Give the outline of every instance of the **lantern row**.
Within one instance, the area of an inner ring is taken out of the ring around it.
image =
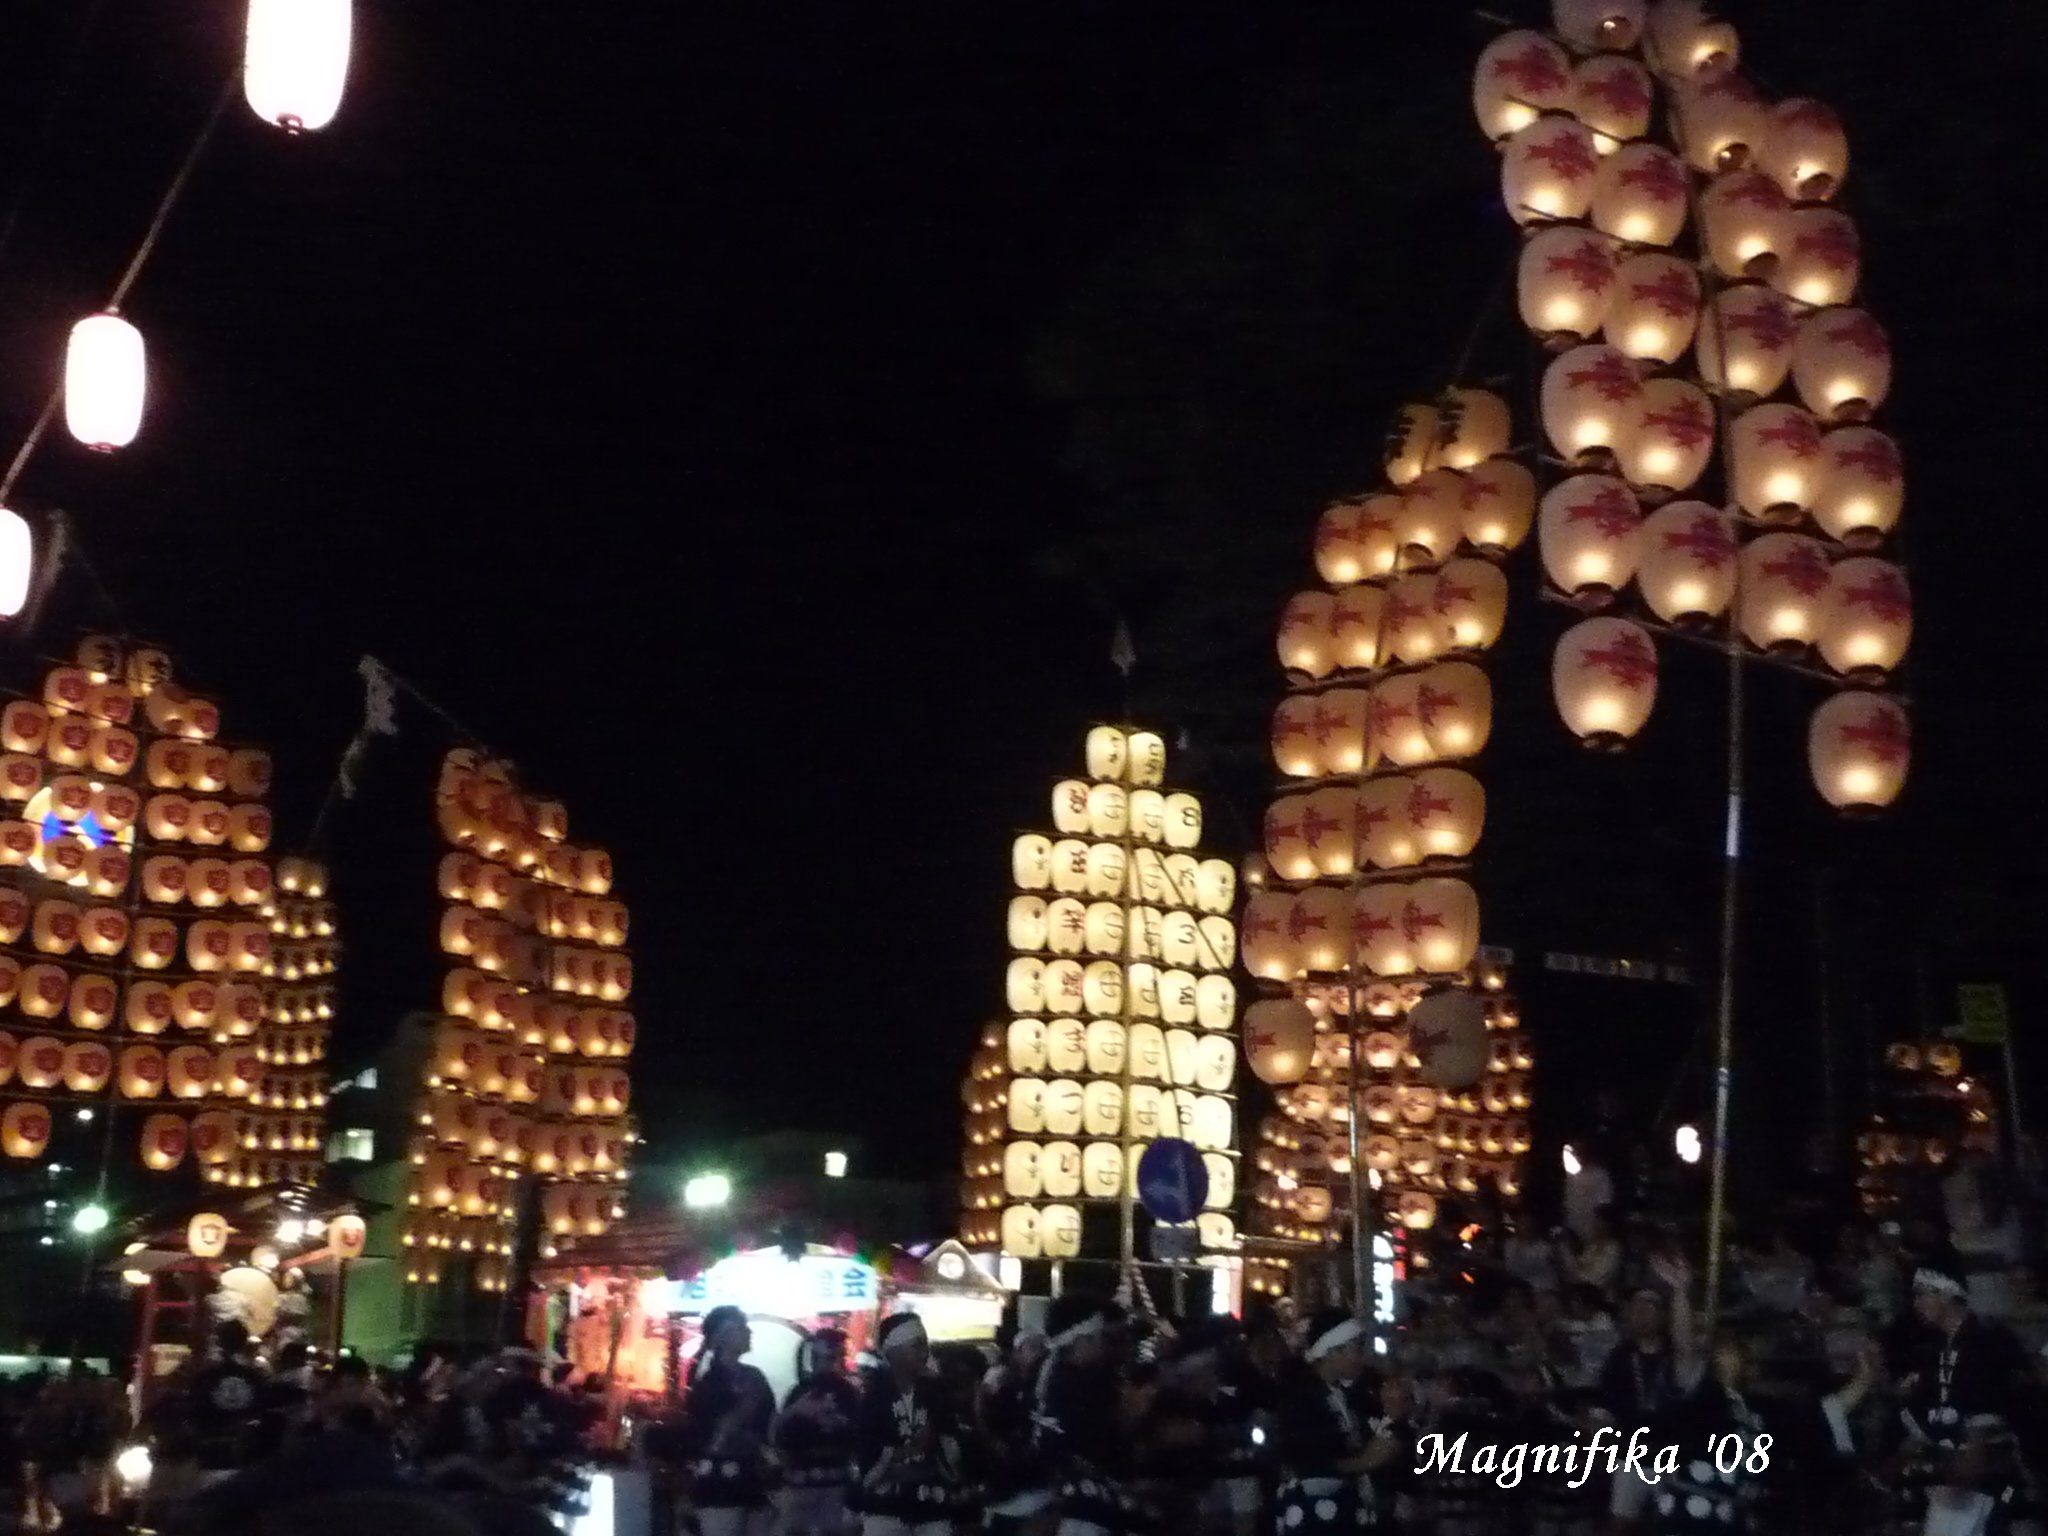
[[[1896,442],[1868,424],[1892,389],[1891,342],[1877,318],[1856,304],[1863,263],[1855,222],[1831,205],[1848,172],[1848,140],[1833,110],[1805,97],[1770,105],[1738,71],[1739,38],[1696,3],[1571,0],[1555,7],[1556,38],[1525,30],[1502,34],[1481,55],[1472,90],[1475,116],[1501,149],[1503,201],[1525,235],[1517,274],[1521,319],[1558,357],[1546,368],[1540,397],[1545,434],[1572,474],[1544,496],[1537,520],[1545,570],[1555,588],[1589,610],[1607,606],[1633,582],[1646,610],[1664,625],[1726,623],[1747,646],[1797,660],[1811,653],[1856,689],[1822,703],[1808,728],[1808,764],[1821,795],[1840,809],[1880,808],[1898,796],[1909,764],[1909,727],[1903,706],[1874,692],[1906,658],[1913,610],[1904,570],[1875,554],[1900,522],[1904,478]],[[1614,746],[1641,730],[1655,703],[1658,658],[1647,630],[1625,618],[1586,620],[1559,641],[1553,687],[1566,726],[1593,746]],[[1719,441],[1716,397],[1729,415],[1727,509],[1683,497],[1706,476]],[[1674,145],[1651,139],[1661,93]]]

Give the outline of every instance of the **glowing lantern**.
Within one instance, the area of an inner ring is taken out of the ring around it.
[[[1157,787],[1163,782],[1165,767],[1165,743],[1157,733],[1141,731],[1130,734],[1128,741],[1130,762],[1127,782],[1133,785]]]
[[[23,802],[32,798],[42,787],[43,771],[42,764],[37,760],[19,753],[10,753],[0,757],[0,798],[16,802]]]
[[[1592,221],[1598,230],[1629,245],[1669,247],[1684,229],[1688,217],[1690,181],[1683,163],[1672,152],[1651,143],[1628,144],[1599,163],[1591,206]]]
[[[1492,717],[1492,689],[1486,674],[1471,663],[1452,661],[1436,664],[1418,677],[1414,695],[1415,720],[1427,738],[1431,757],[1439,761],[1451,761],[1471,756],[1483,748],[1489,736]]]
[[[1499,35],[1480,54],[1473,81],[1472,100],[1475,115],[1485,135],[1498,142],[1532,125],[1542,114],[1565,109],[1573,82],[1569,56],[1554,40],[1540,33],[1519,29]]]
[[[1438,462],[1437,451],[1442,425],[1441,415],[1434,405],[1412,402],[1401,407],[1389,432],[1382,463],[1388,480],[1397,489],[1406,486]]]
[[[1811,509],[1815,521],[1826,533],[1854,548],[1874,547],[1896,524],[1902,511],[1904,495],[1903,469],[1897,446],[1889,436],[1874,429],[1854,426],[1829,433],[1822,441],[1822,463]]]
[[[1648,16],[1647,51],[1660,71],[1683,78],[1699,76],[1732,67],[1739,59],[1738,37],[1731,26],[1710,20],[1706,0],[1654,0]]]
[[[1417,707],[1424,674],[1414,673],[1387,678],[1372,691],[1369,700],[1368,727],[1370,734],[1370,756],[1374,763],[1406,767],[1430,761],[1434,752]]]
[[[1307,1074],[1313,1053],[1315,1018],[1305,1004],[1291,999],[1262,1001],[1251,1006],[1244,1018],[1244,1049],[1253,1072],[1263,1083],[1276,1084],[1298,1083]]]
[[[1259,891],[1252,894],[1245,907],[1242,922],[1242,933],[1245,965],[1252,975],[1267,980],[1289,980],[1299,973],[1294,959],[1294,946],[1287,933],[1287,922],[1292,906],[1292,896],[1284,892]]]
[[[1463,494],[1463,474],[1454,468],[1442,467],[1426,471],[1406,487],[1399,499],[1395,533],[1402,561],[1409,566],[1437,563],[1455,549],[1459,537]]]
[[[1307,725],[1309,744],[1314,754],[1315,772],[1324,775],[1347,775],[1361,772],[1368,766],[1367,733],[1370,693],[1362,689],[1337,689],[1312,699]]]
[[[70,1092],[83,1095],[96,1094],[104,1090],[112,1077],[114,1062],[112,1053],[103,1044],[87,1041],[76,1041],[64,1047],[64,1086]]]
[[[1010,902],[1007,929],[1008,939],[1012,948],[1029,951],[1044,950],[1049,936],[1047,903],[1041,898],[1021,895]]]
[[[21,1042],[16,1065],[20,1080],[25,1087],[40,1091],[54,1090],[62,1082],[66,1059],[65,1047],[59,1040],[46,1036],[33,1036]]]
[[[1831,582],[1826,549],[1819,541],[1802,535],[1772,532],[1746,544],[1739,557],[1738,622],[1744,636],[1760,649],[1798,652],[1817,640],[1824,597]]]
[[[190,923],[186,931],[186,962],[192,970],[204,973],[224,971],[229,968],[235,952],[232,932],[228,924],[209,918]]]
[[[119,1009],[119,988],[113,979],[101,975],[83,974],[73,980],[67,1004],[68,1017],[75,1028],[94,1031],[102,1030],[112,1023]]]
[[[1706,394],[1691,382],[1674,378],[1657,378],[1645,383],[1637,415],[1620,458],[1623,476],[1654,500],[1689,489],[1705,472],[1714,447],[1716,435],[1715,411]]]
[[[1197,797],[1182,792],[1165,796],[1165,832],[1167,846],[1181,850],[1194,849],[1199,844],[1203,825],[1201,804]]]
[[[53,899],[40,902],[35,909],[32,931],[33,942],[37,950],[50,954],[67,954],[76,946],[79,938],[80,909],[71,902]]]
[[[1738,544],[1732,519],[1726,513],[1701,501],[1672,502],[1646,518],[1637,537],[1638,565],[1635,579],[1646,603],[1659,618],[1676,625],[1694,623],[1724,612],[1733,598],[1736,584]]]
[[[1581,219],[1590,209],[1600,159],[1591,130],[1570,118],[1552,117],[1539,120],[1506,140],[1502,170],[1502,197],[1510,214],[1518,224]]]
[[[1854,222],[1832,208],[1797,208],[1785,215],[1779,268],[1769,278],[1775,288],[1797,301],[1816,308],[1851,303],[1860,281],[1861,260],[1860,241]]]
[[[1696,169],[1710,174],[1744,166],[1769,129],[1764,107],[1754,88],[1731,68],[1722,68],[1682,83],[1674,93],[1677,136],[1687,157]]]
[[[1648,131],[1654,94],[1648,73],[1632,60],[1614,55],[1601,55],[1581,61],[1574,74],[1571,90],[1571,112],[1592,131],[1595,149],[1603,156],[1610,156],[1628,141],[1639,139]]]
[[[1696,357],[1703,380],[1711,387],[1726,392],[1739,404],[1772,395],[1783,382],[1791,365],[1798,326],[1785,299],[1772,288],[1760,284],[1740,284],[1725,289],[1716,297],[1699,327]]]
[[[1398,562],[1403,498],[1396,492],[1378,492],[1349,507],[1346,544],[1339,546],[1331,562],[1360,573],[1352,580],[1367,579],[1392,573]]]
[[[1317,591],[1298,594],[1286,605],[1278,632],[1277,649],[1282,666],[1312,678],[1319,678],[1327,674],[1335,664],[1332,642],[1334,598],[1330,593]],[[1075,830],[1061,826],[1062,831]]]
[[[1434,769],[1420,772],[1407,782],[1399,813],[1409,838],[1422,859],[1458,859],[1466,858],[1476,846],[1484,826],[1485,795],[1478,781],[1462,770]]]
[[[152,916],[142,916],[134,920],[130,948],[134,963],[142,969],[159,970],[170,966],[177,959],[180,943],[177,925],[169,919]],[[152,890],[151,882],[145,879],[144,887],[146,894]]]
[[[16,1008],[26,1016],[39,1019],[55,1018],[63,1012],[69,997],[71,983],[69,975],[61,966],[48,963],[38,963],[27,966],[22,972],[16,999]]]
[[[153,1099],[161,1094],[165,1085],[167,1069],[165,1055],[158,1047],[146,1045],[130,1045],[121,1050],[118,1061],[118,1086],[122,1097],[135,1100]]]
[[[1508,406],[1500,396],[1486,389],[1458,387],[1448,390],[1441,400],[1440,427],[1435,462],[1452,470],[1466,471],[1509,450],[1513,425]]]
[[[1614,347],[1596,345],[1576,348],[1555,359],[1546,370],[1541,389],[1541,414],[1546,432],[1561,457],[1582,466],[1613,459],[1623,443],[1641,400],[1642,385],[1633,363]]]
[[[1507,580],[1497,566],[1482,560],[1458,559],[1443,565],[1430,588],[1430,613],[1442,648],[1472,653],[1491,647],[1499,637],[1505,621],[1507,601]]]
[[[246,99],[257,116],[292,133],[323,129],[337,113],[345,84],[351,44],[352,0],[249,0],[245,41],[243,82]]]
[[[134,1033],[149,1036],[163,1033],[173,1021],[172,990],[166,983],[152,980],[131,981],[126,990],[124,1008],[124,1019],[127,1029]]]
[[[1264,843],[1267,861],[1275,873],[1283,880],[1300,881],[1313,879],[1318,871],[1304,832],[1304,817],[1310,803],[1309,796],[1286,796],[1274,802],[1267,810],[1264,823]]]
[[[192,802],[183,796],[172,794],[151,796],[145,807],[145,824],[151,838],[160,841],[183,841],[192,818]]]
[[[1792,374],[1801,399],[1818,419],[1830,424],[1865,422],[1889,393],[1892,371],[1891,342],[1881,325],[1864,310],[1845,308],[1824,309],[1808,316],[1801,326],[1792,353]]]
[[[1348,946],[1345,892],[1334,887],[1316,886],[1301,891],[1292,902],[1287,919],[1287,935],[1298,968],[1307,972],[1334,973],[1347,968]]]
[[[108,844],[86,852],[83,863],[84,882],[94,896],[105,899],[120,895],[127,888],[132,868],[132,859],[124,849],[115,844]]]
[[[1022,890],[1043,890],[1049,888],[1051,880],[1051,840],[1037,834],[1028,834],[1018,837],[1012,846],[1012,874],[1014,883]]]
[[[70,333],[64,374],[64,405],[67,428],[78,442],[96,451],[110,451],[131,444],[139,429],[146,390],[145,349],[141,333],[125,319],[113,313],[100,313],[77,322]]]
[[[1088,830],[1096,837],[1115,840],[1124,837],[1129,825],[1129,802],[1123,787],[1112,784],[1097,784],[1088,793]]]
[[[211,980],[195,979],[179,983],[171,990],[174,1015],[179,1026],[188,1030],[212,1029],[218,1005],[219,989]]]
[[[1780,190],[1771,179],[1755,171],[1735,170],[1717,176],[1701,200],[1702,239],[1709,259],[1726,278],[1765,277],[1777,267],[1788,231],[1790,211]]]
[[[1360,504],[1349,502],[1337,502],[1325,509],[1319,518],[1314,541],[1314,558],[1318,573],[1326,582],[1339,586],[1362,580],[1368,573],[1357,544],[1357,519]]]
[[[1407,813],[1409,795],[1414,780],[1397,775],[1372,779],[1359,789],[1355,814],[1361,852],[1368,862],[1381,869],[1397,869],[1415,864],[1421,857]]]
[[[1524,243],[1519,260],[1517,287],[1519,309],[1524,324],[1540,338],[1580,342],[1599,331],[1616,297],[1616,262],[1611,242],[1604,235],[1578,227],[1559,227],[1538,232]]]
[[[1769,521],[1795,521],[1814,500],[1825,465],[1819,428],[1813,417],[1801,408],[1783,403],[1753,407],[1736,419],[1732,431],[1735,491],[1738,502],[1751,515]]]
[[[1819,652],[1830,667],[1858,681],[1875,682],[1896,668],[1904,658],[1912,631],[1912,603],[1904,572],[1891,562],[1869,558],[1849,558],[1833,566],[1823,608],[1819,638]]]
[[[1826,104],[1810,98],[1794,98],[1779,103],[1768,112],[1766,130],[1754,156],[1759,166],[1776,179],[1788,197],[1802,201],[1825,201],[1834,198],[1847,171],[1850,150],[1840,118]]]
[[[118,725],[103,724],[93,727],[89,758],[94,769],[104,774],[123,775],[130,771],[137,760],[138,742],[132,732]]]
[[[1583,50],[1608,50],[1625,51],[1633,48],[1644,32],[1646,0],[1553,0],[1553,19],[1558,33],[1574,47]]]
[[[9,702],[0,713],[0,743],[8,752],[34,754],[42,751],[50,724],[49,716],[40,705],[31,700],[19,699]]]
[[[1460,522],[1465,540],[1477,549],[1491,554],[1504,553],[1519,546],[1533,523],[1536,506],[1536,485],[1532,472],[1512,459],[1490,459],[1466,472]]]
[[[34,568],[34,534],[28,523],[18,513],[0,506],[0,619],[12,618],[18,615],[26,604]]]
[[[1328,628],[1335,667],[1347,669],[1370,669],[1380,665],[1382,628],[1386,595],[1385,589],[1371,584],[1358,584],[1337,594],[1329,607]]]
[[[1613,301],[1606,314],[1602,332],[1607,342],[1634,360],[1664,364],[1675,362],[1692,342],[1702,306],[1697,271],[1678,258],[1649,252],[1624,261],[1616,272]]]
[[[20,1102],[9,1106],[0,1117],[0,1152],[11,1158],[26,1160],[40,1158],[47,1148],[51,1133],[51,1118],[48,1110],[40,1104]]]
[[[1411,665],[1432,661],[1443,648],[1443,634],[1433,608],[1435,578],[1429,575],[1402,577],[1388,589],[1382,612],[1386,646],[1394,660]]]
[[[1637,734],[1648,718],[1655,701],[1658,666],[1654,645],[1645,630],[1624,620],[1605,618],[1584,621],[1561,638],[1553,662],[1553,690],[1560,714],[1573,733],[1592,746],[1615,746]]]
[[[1808,742],[1809,764],[1816,787],[1830,805],[1842,810],[1875,810],[1891,805],[1902,791],[1910,763],[1910,729],[1907,714],[1898,702],[1883,695],[1855,691],[1839,694],[1820,705],[1810,723]]]
[[[1599,606],[1629,581],[1635,570],[1637,535],[1643,517],[1636,496],[1622,481],[1605,475],[1579,475],[1561,482],[1544,497],[1538,517],[1539,546],[1546,572],[1558,589],[1589,606]]]

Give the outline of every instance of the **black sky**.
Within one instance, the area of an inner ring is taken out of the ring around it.
[[[1385,413],[1443,369],[1512,241],[1464,95],[1485,28],[1460,7],[1245,3],[860,3],[563,6],[364,0],[349,98],[331,130],[288,142],[235,108],[129,309],[151,343],[153,399],[142,442],[108,462],[54,440],[14,499],[71,511],[121,622],[166,639],[223,703],[231,731],[275,741],[297,826],[306,826],[359,709],[354,659],[373,652],[570,806],[576,830],[613,847],[634,914],[647,1078],[727,1100],[734,1124],[824,1123],[869,1133],[905,1168],[949,1161],[961,1055],[997,996],[1004,847],[1118,696],[1105,656],[1111,605],[1133,611],[1146,667],[1177,680],[1212,664],[1186,621],[1221,578],[1249,614],[1271,614],[1302,579],[1316,502],[1372,458]],[[1865,225],[1869,300],[1895,332],[1920,616],[1921,765],[1899,898],[1993,951],[2019,934],[2042,854],[2034,775],[2010,755],[2038,737],[2039,626],[2019,573],[2040,570],[2041,293],[2022,227],[2042,178],[2028,102],[2044,28],[2032,7],[1993,6],[1969,29],[1917,8],[1729,5],[1766,86],[1841,106],[1857,156],[1847,202]],[[240,7],[223,0],[22,0],[0,24],[13,83],[0,105],[0,195],[17,215],[0,260],[0,430],[10,445],[36,411],[71,321],[97,304],[236,56]],[[374,762],[363,798],[328,822],[352,946],[344,1050],[362,1053],[426,994],[426,767],[448,730],[409,706],[405,739]],[[1157,493],[1160,547],[1198,557],[1076,582],[1072,554],[1154,492],[1106,493],[1091,468],[1147,463],[1146,421],[1091,443],[1119,374],[1084,358],[1128,324],[1206,378],[1134,387],[1203,405],[1161,441],[1204,444]],[[1242,658],[1215,660],[1217,688],[1271,694],[1262,618]],[[109,617],[75,572],[55,620]]]

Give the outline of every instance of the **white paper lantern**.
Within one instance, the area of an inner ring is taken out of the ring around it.
[[[1790,210],[1776,182],[1756,171],[1733,170],[1717,175],[1701,200],[1702,236],[1708,257],[1724,277],[1765,277],[1779,265],[1790,225]]]
[[[1616,273],[1612,298],[1601,331],[1607,342],[1634,360],[1665,364],[1675,362],[1691,344],[1701,311],[1700,282],[1695,268],[1678,258],[1655,252],[1636,255],[1622,263]]]
[[[1332,619],[1336,598],[1328,592],[1317,591],[1298,594],[1289,601],[1283,613],[1277,636],[1276,647],[1282,666],[1313,679],[1326,675],[1336,663],[1333,653]]]
[[[1335,594],[1328,611],[1327,624],[1331,658],[1337,668],[1364,670],[1381,665],[1385,588],[1362,582]]]
[[[1125,778],[1130,766],[1129,742],[1124,732],[1112,726],[1098,726],[1091,729],[1085,738],[1084,759],[1090,777],[1097,780],[1122,782]]]
[[[1003,1254],[1008,1257],[1023,1259],[1037,1259],[1043,1254],[1038,1210],[1028,1205],[1013,1205],[1005,1208],[1001,1221],[1001,1242]]]
[[[1764,105],[1754,88],[1732,68],[1721,68],[1683,82],[1674,93],[1676,131],[1689,161],[1700,171],[1710,173],[1744,166],[1769,129]]]
[[[1818,637],[1823,601],[1831,580],[1826,548],[1816,539],[1789,533],[1769,533],[1748,543],[1740,553],[1738,585],[1738,622],[1744,636],[1760,649],[1797,652],[1812,644]]]
[[[1558,32],[1570,45],[1583,50],[1606,50],[1625,51],[1633,48],[1644,32],[1646,0],[1553,0],[1553,21]]]
[[[1461,524],[1464,539],[1475,548],[1490,554],[1505,553],[1518,547],[1526,537],[1534,519],[1537,502],[1535,477],[1527,467],[1512,459],[1492,458],[1466,472]]]
[[[1819,427],[1812,416],[1801,408],[1786,404],[1767,404],[1751,408],[1736,419],[1732,431],[1733,474],[1737,501],[1750,515],[1769,521],[1794,521],[1810,506],[1818,491],[1824,465]]]
[[[1576,348],[1555,359],[1546,370],[1539,396],[1544,429],[1560,456],[1582,467],[1613,459],[1622,445],[1641,399],[1642,382],[1632,361],[1618,349],[1596,345]]]
[[[1776,104],[1768,113],[1766,130],[1756,155],[1757,164],[1776,179],[1788,197],[1802,201],[1825,201],[1834,198],[1848,169],[1849,153],[1847,137],[1838,115],[1824,103],[1810,98],[1794,98]]]
[[[1570,95],[1572,113],[1592,131],[1596,150],[1606,157],[1630,142],[1646,135],[1655,98],[1648,73],[1634,60],[1614,54],[1602,54],[1583,60],[1575,69]]]
[[[0,506],[0,619],[16,617],[26,604],[34,566],[34,534],[25,519],[10,509]]]
[[[1386,646],[1395,661],[1408,665],[1418,665],[1434,660],[1444,646],[1443,631],[1434,614],[1435,577],[1429,574],[1400,577],[1388,588],[1382,611],[1382,622]]]
[[[1507,580],[1498,566],[1485,560],[1461,559],[1448,562],[1438,572],[1431,590],[1431,612],[1444,650],[1476,652],[1488,649],[1499,639],[1505,620],[1507,605]]]
[[[1815,308],[1851,303],[1860,284],[1861,264],[1860,239],[1853,221],[1833,208],[1797,208],[1785,215],[1778,268],[1768,278],[1776,289],[1801,303]]]
[[[1654,0],[1648,18],[1646,52],[1657,69],[1678,78],[1693,78],[1733,67],[1739,60],[1739,40],[1732,26],[1712,20],[1705,0]]]
[[[1411,401],[1399,409],[1389,432],[1383,455],[1383,465],[1388,481],[1397,491],[1440,462],[1438,452],[1443,419],[1435,404]]]
[[[1011,1074],[1039,1074],[1047,1069],[1047,1031],[1044,1021],[1039,1019],[1018,1019],[1012,1021],[1007,1031],[1007,1058]]]
[[[1345,896],[1340,888],[1314,886],[1297,893],[1287,918],[1287,934],[1297,965],[1305,972],[1331,974],[1344,970],[1349,960]]]
[[[1441,427],[1435,463],[1454,470],[1467,471],[1508,451],[1513,433],[1512,417],[1505,399],[1490,390],[1462,386],[1449,389],[1441,399]]]
[[[70,334],[64,373],[64,404],[67,428],[77,441],[95,451],[109,451],[130,445],[139,430],[146,392],[146,356],[142,334],[122,316],[102,312],[76,322]]]
[[[1570,118],[1543,118],[1512,136],[1505,144],[1502,167],[1502,197],[1511,216],[1519,224],[1579,219],[1589,211],[1600,161],[1591,130]]]
[[[1517,294],[1522,322],[1538,337],[1582,341],[1594,335],[1604,323],[1616,295],[1616,260],[1611,241],[1601,234],[1578,227],[1557,227],[1536,232],[1524,243],[1518,263]]]
[[[1460,860],[1469,856],[1479,841],[1485,820],[1485,794],[1479,782],[1469,774],[1457,769],[1426,769],[1410,778],[1399,810],[1407,834],[1421,858]]]
[[[1619,458],[1623,477],[1655,501],[1690,489],[1704,474],[1713,452],[1717,434],[1714,408],[1703,390],[1684,378],[1657,378],[1647,382]]]
[[[1801,399],[1817,418],[1830,425],[1867,421],[1889,394],[1892,375],[1892,352],[1888,334],[1868,312],[1850,307],[1816,311],[1801,324],[1792,354],[1792,374]]]
[[[1531,125],[1544,112],[1564,109],[1572,82],[1570,57],[1553,39],[1535,31],[1517,30],[1498,35],[1481,53],[1474,74],[1472,99],[1475,116],[1488,137],[1498,142]]]
[[[1231,1027],[1236,1018],[1237,1002],[1235,983],[1228,975],[1210,974],[1201,977],[1197,984],[1197,1022],[1204,1029],[1223,1030]]]
[[[1013,882],[1022,890],[1039,891],[1048,889],[1051,884],[1051,863],[1052,845],[1050,840],[1038,834],[1027,834],[1017,838],[1013,844],[1012,863]]]
[[[1038,1143],[1030,1141],[1012,1141],[1005,1146],[1003,1156],[1003,1185],[1005,1194],[1016,1199],[1036,1199],[1044,1192],[1040,1166],[1040,1148]]]
[[[1849,427],[1829,433],[1821,444],[1823,462],[1811,508],[1815,521],[1828,535],[1856,548],[1875,546],[1898,523],[1904,500],[1903,467],[1896,443],[1885,433],[1866,427]]]
[[[249,0],[245,43],[244,88],[249,105],[259,117],[291,132],[318,130],[330,123],[338,110],[345,85],[351,44],[352,0]]]
[[[1123,1187],[1124,1161],[1120,1149],[1114,1142],[1092,1142],[1080,1153],[1080,1192],[1091,1199],[1105,1200],[1119,1198]]]
[[[1690,180],[1683,162],[1668,150],[1649,142],[1626,145],[1600,162],[1590,211],[1595,228],[1630,245],[1662,248],[1673,244],[1685,227],[1689,213]]]
[[[1736,583],[1738,544],[1732,519],[1720,509],[1698,501],[1673,502],[1648,516],[1638,535],[1637,583],[1647,605],[1663,621],[1680,624],[1694,623],[1723,613],[1733,599]]]
[[[1649,718],[1656,699],[1658,663],[1654,642],[1641,627],[1619,618],[1596,618],[1579,623],[1560,638],[1553,660],[1553,691],[1558,710],[1568,729],[1589,745],[1604,747],[1617,745],[1636,735]]]
[[[1640,504],[1632,490],[1619,479],[1602,475],[1579,475],[1560,482],[1544,499],[1538,517],[1539,544],[1545,569],[1553,583],[1567,595],[1589,602],[1609,597],[1631,580],[1636,565],[1636,538],[1642,519]]]
[[[1816,787],[1830,805],[1847,810],[1875,810],[1890,805],[1902,791],[1910,764],[1910,728],[1906,712],[1898,702],[1881,694],[1848,691],[1825,701],[1815,712],[1809,730],[1809,764]]]
[[[1912,600],[1903,570],[1890,562],[1869,558],[1851,558],[1839,562],[1830,571],[1830,583],[1824,598],[1818,650],[1830,668],[1860,681],[1876,681],[1897,668],[1905,656],[1912,630]]]
[[[1798,324],[1785,298],[1768,285],[1753,283],[1732,285],[1717,295],[1699,323],[1696,356],[1702,379],[1709,387],[1727,392],[1739,405],[1775,394],[1790,369]]]
[[[1043,1143],[1038,1160],[1038,1171],[1044,1196],[1054,1199],[1069,1199],[1083,1193],[1083,1160],[1080,1148],[1071,1141],[1056,1140]]]
[[[1029,952],[1041,951],[1046,948],[1048,937],[1048,907],[1044,899],[1034,896],[1019,896],[1010,901],[1007,929],[1008,939],[1012,948]]]

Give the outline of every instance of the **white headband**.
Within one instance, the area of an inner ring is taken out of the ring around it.
[[[928,1342],[928,1335],[920,1320],[913,1314],[900,1314],[908,1320],[889,1330],[879,1342],[884,1355],[896,1349]]]
[[[1915,1291],[1923,1291],[1958,1299],[1964,1298],[1967,1294],[1963,1285],[1947,1275],[1935,1270],[1922,1268],[1915,1273],[1912,1284]]]
[[[1365,1332],[1364,1324],[1355,1318],[1348,1318],[1314,1340],[1305,1350],[1305,1360],[1315,1362],[1361,1338]]]
[[[1053,1350],[1059,1350],[1079,1341],[1103,1333],[1106,1325],[1102,1314],[1097,1313],[1073,1325],[1051,1338],[1050,1343]]]

